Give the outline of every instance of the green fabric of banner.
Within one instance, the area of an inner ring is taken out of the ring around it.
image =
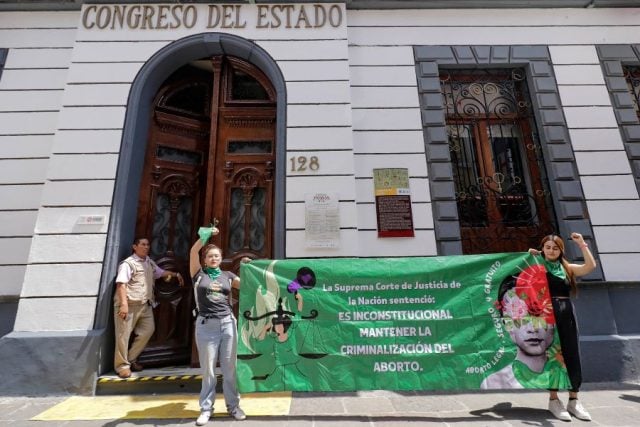
[[[411,390],[516,388],[569,389],[570,384],[562,358],[544,267],[536,258],[526,253],[413,258],[256,260],[241,266],[241,278],[237,380],[241,392],[290,390],[299,391]]]

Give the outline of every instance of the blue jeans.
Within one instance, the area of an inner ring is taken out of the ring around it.
[[[199,355],[199,359],[202,370],[202,385],[199,402],[202,411],[213,410],[213,405],[215,401],[215,391],[217,380],[215,373],[216,360],[219,358],[223,379],[223,392],[228,412],[238,407],[240,397],[237,390],[236,377],[237,333],[236,318],[231,315],[221,319],[212,318],[207,320],[199,316],[196,320],[195,336]]]

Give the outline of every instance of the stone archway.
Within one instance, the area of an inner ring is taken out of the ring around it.
[[[109,226],[96,311],[94,329],[103,329],[101,370],[107,370],[111,365],[110,357],[112,353],[113,341],[108,333],[112,310],[113,281],[119,261],[129,254],[135,230],[137,201],[148,133],[149,116],[153,101],[159,87],[171,73],[184,64],[204,57],[225,54],[238,57],[260,69],[270,80],[276,92],[277,107],[276,130],[276,167],[274,177],[274,229],[273,253],[277,259],[285,256],[284,233],[284,212],[276,212],[285,206],[285,184],[286,86],[281,71],[273,58],[255,43],[237,36],[218,33],[204,33],[190,36],[171,43],[156,53],[141,69],[133,81],[129,95],[114,189]]]

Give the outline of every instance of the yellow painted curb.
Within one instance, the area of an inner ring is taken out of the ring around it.
[[[181,395],[152,395],[86,396],[77,396],[71,397],[34,417],[30,420],[43,421],[109,420],[116,419],[161,419],[196,418],[199,414],[198,396],[193,394],[183,394]],[[281,416],[289,414],[291,403],[291,392],[275,392],[271,393],[253,393],[243,394],[241,400],[241,407],[248,416]],[[223,395],[216,399],[214,406],[217,410],[214,416],[227,416]]]

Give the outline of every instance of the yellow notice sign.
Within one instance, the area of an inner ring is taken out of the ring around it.
[[[410,195],[408,169],[404,168],[387,168],[385,169],[373,169],[374,186],[375,196],[404,195]]]
[[[71,397],[34,417],[31,419],[38,421],[112,420],[117,419],[167,419],[196,418],[200,412],[197,394],[184,394],[182,395],[130,395],[108,396],[77,396]],[[289,414],[291,403],[291,392],[275,392],[271,393],[252,393],[242,394],[241,405],[248,417],[255,416],[281,416]],[[221,394],[216,400],[214,408],[225,408],[224,398]],[[215,417],[229,417],[224,409],[214,414]]]

